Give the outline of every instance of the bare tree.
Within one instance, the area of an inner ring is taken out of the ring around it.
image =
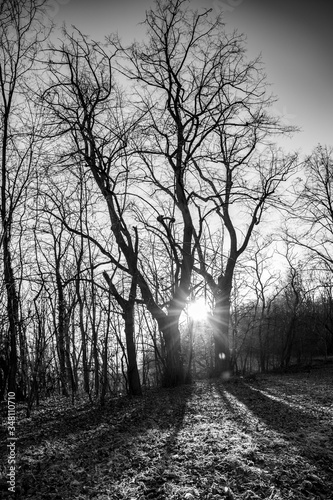
[[[333,232],[333,147],[318,146],[308,158],[304,161],[304,176],[296,181],[294,185],[297,198],[290,216],[295,224],[289,229],[288,234],[289,239],[316,257],[320,261],[324,261],[332,268],[333,263],[332,254]],[[297,224],[300,220],[302,224]]]
[[[53,81],[43,98],[44,105],[48,106],[56,118],[55,128],[60,127],[60,134],[68,134],[72,141],[69,155],[64,153],[61,159],[74,166],[82,161],[91,172],[96,183],[106,202],[111,225],[111,230],[120,252],[120,258],[107,253],[116,269],[129,274],[136,280],[144,302],[165,335],[168,361],[167,383],[175,384],[182,379],[182,370],[178,351],[169,332],[171,320],[155,301],[149,285],[143,274],[138,267],[135,230],[128,227],[125,217],[129,210],[128,185],[133,182],[127,159],[127,144],[137,121],[130,114],[130,110],[125,111],[122,95],[117,89],[111,75],[111,63],[114,53],[108,54],[103,46],[91,43],[77,31],[77,37],[64,33],[66,41],[60,49],[53,49],[53,55],[60,58],[50,61],[50,65]],[[94,240],[101,250],[102,245]]]
[[[230,315],[230,298],[235,267],[238,259],[248,246],[254,227],[260,223],[265,209],[277,202],[277,190],[281,182],[286,180],[295,162],[295,156],[285,157],[270,145],[274,134],[290,133],[293,129],[284,126],[267,112],[274,101],[267,91],[261,60],[246,61],[244,37],[236,33],[227,33],[221,17],[213,18],[208,10],[201,13],[189,11],[187,0],[157,0],[155,9],[148,12],[145,21],[148,33],[148,42],[140,45],[136,43],[123,51],[125,61],[120,64],[122,73],[134,81],[137,88],[135,104],[146,111],[146,124],[137,145],[138,155],[143,163],[144,179],[153,184],[158,191],[171,198],[174,208],[171,214],[156,218],[163,228],[173,259],[178,267],[178,280],[168,305],[168,314],[174,316],[174,325],[178,322],[190,292],[191,277],[197,252],[198,262],[194,269],[205,278],[215,297],[214,326],[216,374],[229,370],[230,354],[228,335]],[[207,258],[200,242],[207,226],[221,225],[225,231],[223,262],[219,269],[212,270],[207,264]],[[170,224],[171,219],[182,227],[182,237],[176,240]]]
[[[31,0],[24,2],[17,0],[3,0],[0,6],[0,96],[1,124],[1,221],[2,225],[0,239],[4,272],[5,285],[7,296],[7,310],[9,326],[9,368],[8,391],[15,391],[17,366],[17,340],[20,336],[20,300],[15,272],[12,238],[15,221],[15,214],[20,208],[20,204],[31,179],[31,174],[35,161],[36,130],[37,126],[36,120],[31,120],[32,113],[27,112],[32,109],[28,96],[28,90],[31,83],[30,79],[40,45],[47,35],[45,28],[41,25],[39,15],[43,1]]]
[[[255,294],[255,298],[253,316],[255,331],[259,347],[258,362],[261,371],[264,372],[268,370],[270,361],[270,351],[269,347],[270,339],[270,311],[274,301],[283,291],[283,287],[279,286],[281,277],[279,269],[270,270],[270,266],[274,252],[272,245],[272,238],[267,238],[264,240],[260,239],[259,235],[255,234],[251,247],[248,248],[247,254],[249,259],[248,264],[251,271],[253,283],[249,284]]]

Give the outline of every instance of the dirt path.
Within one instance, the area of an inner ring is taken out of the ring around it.
[[[264,377],[257,380],[236,380],[225,383],[217,381],[204,381],[175,389],[150,391],[144,398],[115,400],[102,410],[85,403],[72,408],[62,400],[47,403],[29,419],[20,418],[18,430],[17,498],[38,500],[43,499],[76,500],[211,499],[232,499],[239,500],[266,499],[274,500],[333,499],[333,380],[331,371],[319,373]],[[0,486],[6,498],[3,476]]]

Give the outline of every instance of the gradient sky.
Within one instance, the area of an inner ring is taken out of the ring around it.
[[[299,149],[308,155],[318,143],[333,145],[333,59],[331,51],[333,46],[333,36],[330,3],[323,0],[317,1],[291,0],[190,0],[194,7],[212,7],[216,13],[223,11],[228,29],[236,28],[247,35],[249,56],[254,56],[261,53],[265,64],[268,81],[272,84],[272,91],[279,99],[273,110],[277,115],[284,115],[288,123],[299,127],[303,130],[282,144],[289,150]],[[128,42],[135,38],[139,40],[145,34],[145,29],[137,24],[145,18],[145,10],[154,4],[153,0],[52,0],[58,4],[54,12],[55,22],[65,21],[69,25],[73,24],[92,38],[102,40],[105,35],[118,32],[124,42]]]

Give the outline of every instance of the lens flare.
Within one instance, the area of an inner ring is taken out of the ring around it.
[[[202,321],[206,319],[209,311],[209,307],[206,303],[204,298],[200,298],[190,303],[188,307],[188,314],[191,319],[195,321]]]

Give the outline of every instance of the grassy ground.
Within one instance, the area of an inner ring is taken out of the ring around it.
[[[64,399],[47,400],[26,420],[22,411],[17,411],[16,474],[16,499],[100,500],[183,499],[239,500],[266,499],[272,500],[333,499],[333,366],[327,365],[310,371],[283,375],[269,375],[252,379],[234,379],[230,381],[206,380],[174,389],[151,390],[142,398],[110,400],[103,409],[84,401],[78,402],[74,407]],[[2,428],[0,496],[8,498],[6,479],[7,468],[6,425],[5,420]]]

